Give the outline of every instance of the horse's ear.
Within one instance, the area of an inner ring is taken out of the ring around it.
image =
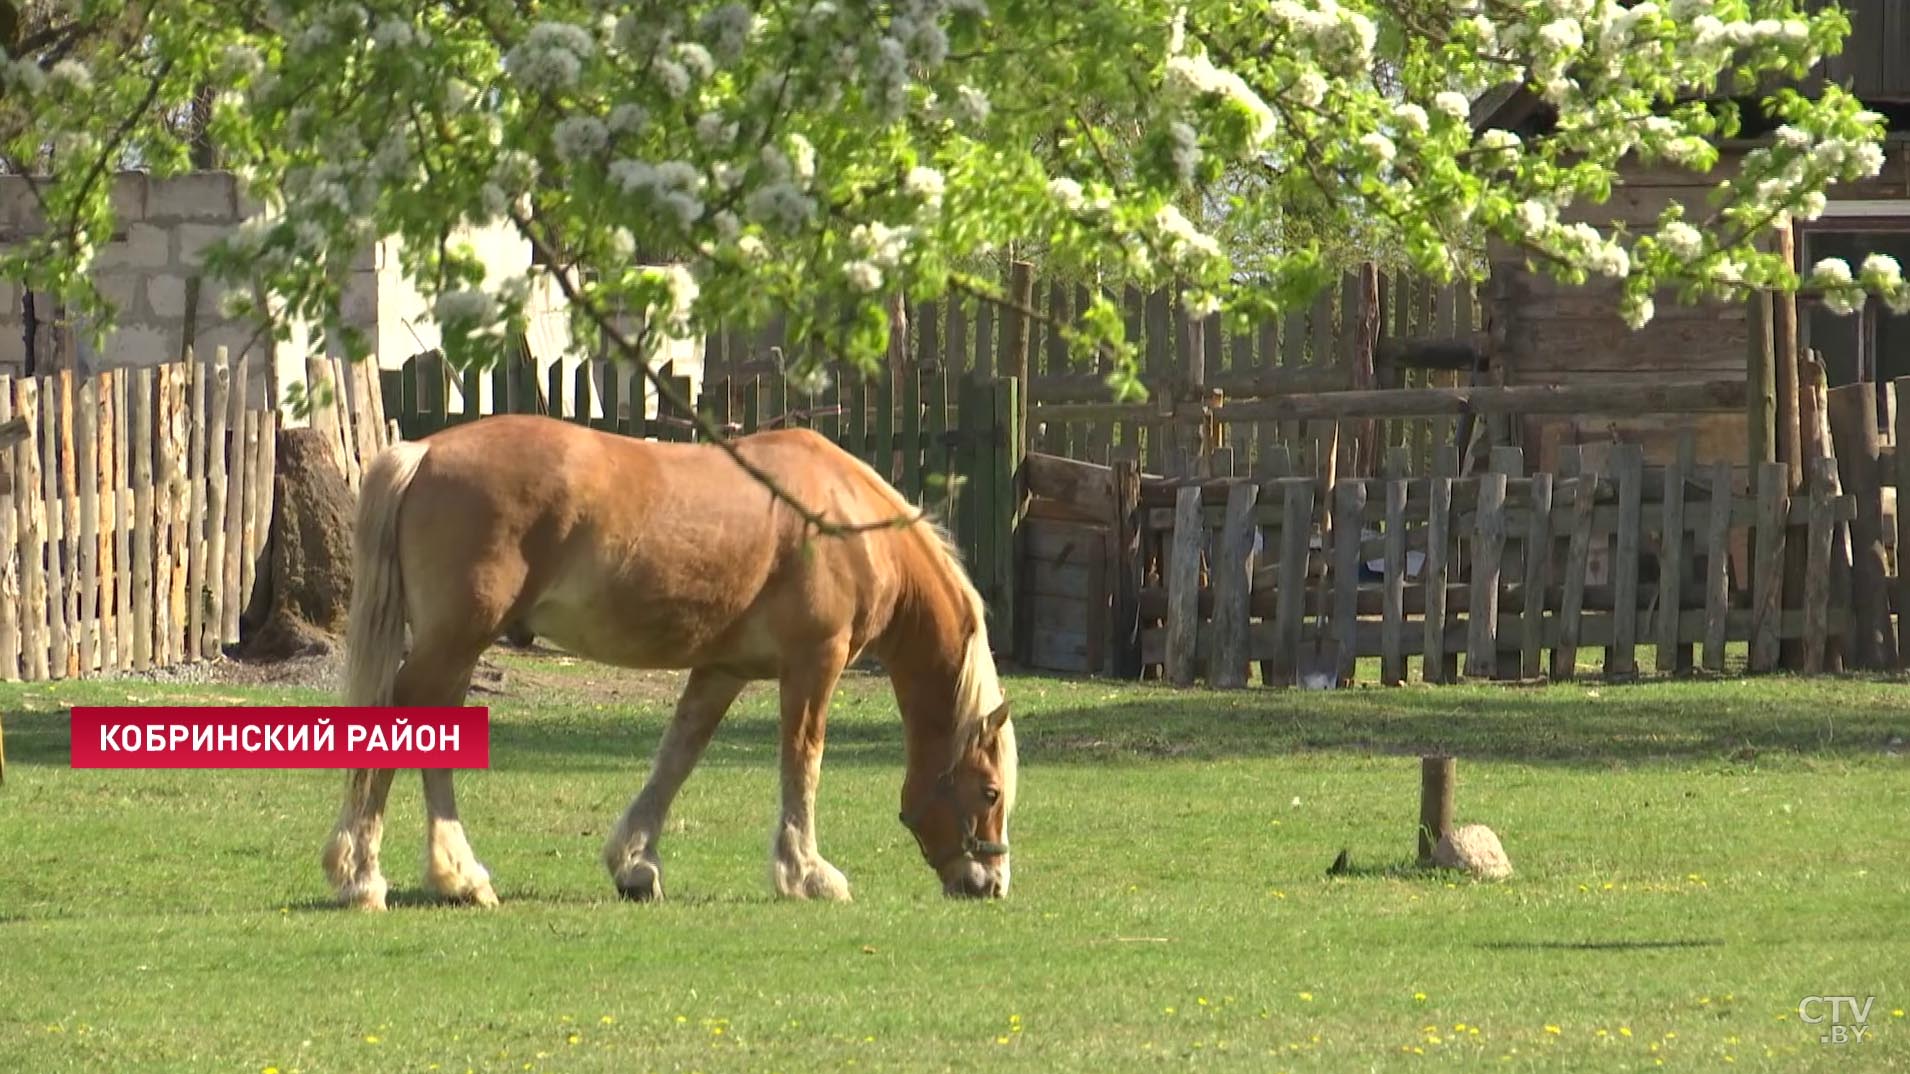
[[[983,722],[984,738],[991,739],[998,734],[1007,723],[1010,717],[1010,709],[1008,703],[1004,700],[1002,704],[985,718]]]

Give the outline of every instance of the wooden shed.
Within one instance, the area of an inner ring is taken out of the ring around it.
[[[1745,305],[1735,304],[1681,305],[1672,293],[1657,297],[1655,321],[1634,333],[1618,317],[1618,290],[1612,283],[1562,286],[1509,251],[1494,258],[1483,299],[1489,331],[1484,344],[1493,379],[1509,384],[1584,384],[1747,377],[1751,333]],[[1889,253],[1910,265],[1910,5],[1900,0],[1844,0],[1854,26],[1844,53],[1823,63],[1809,82],[1833,81],[1849,88],[1889,121],[1885,168],[1873,180],[1831,188],[1832,207],[1819,221],[1797,224],[1795,247],[1800,268],[1830,255],[1859,260],[1873,250]],[[1652,461],[1668,461],[1685,431],[1696,432],[1699,458],[1749,459],[1750,439],[1747,414],[1529,417],[1498,434],[1519,441],[1536,466],[1551,467],[1562,445],[1639,442]],[[1767,142],[1771,127],[1748,100],[1740,138],[1720,143],[1719,165],[1708,175],[1639,163],[1626,165],[1608,203],[1567,210],[1566,219],[1638,230],[1650,229],[1668,202],[1683,201],[1693,222],[1709,212],[1706,195],[1737,168],[1748,150]],[[1799,315],[1802,346],[1821,353],[1831,386],[1910,374],[1910,317],[1893,316],[1874,302],[1861,316],[1840,317],[1806,302]],[[1474,113],[1477,127],[1508,129],[1525,137],[1542,136],[1554,118],[1547,105],[1521,87],[1483,98]]]

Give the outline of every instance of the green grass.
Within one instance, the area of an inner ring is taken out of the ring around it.
[[[464,816],[505,904],[494,913],[427,906],[418,892],[422,815],[415,775],[398,782],[384,850],[396,908],[380,917],[331,910],[316,858],[337,806],[336,773],[76,772],[68,769],[64,705],[152,700],[324,701],[313,692],[117,683],[3,688],[9,774],[0,798],[0,1071],[494,1071],[1130,1070],[1194,1064],[1260,1072],[1486,1067],[1498,1070],[1910,1070],[1910,881],[1910,780],[1903,684],[1862,680],[1679,682],[1652,685],[1217,693],[1013,677],[1023,755],[1013,898],[995,905],[944,901],[895,815],[900,772],[899,727],[882,681],[851,676],[834,714],[822,794],[821,847],[856,885],[853,905],[795,905],[768,897],[767,844],[775,798],[773,690],[748,692],[683,795],[662,850],[672,901],[645,907],[618,902],[597,857],[607,828],[638,786],[668,707],[650,678],[507,657],[514,679],[494,704],[494,769],[460,777]],[[1497,828],[1519,872],[1506,884],[1478,884],[1410,871],[1420,750],[1460,755],[1459,815]],[[1877,995],[1866,1043],[1830,1048],[1797,1015],[1803,996]],[[1331,879],[1323,871],[1344,846],[1357,872]]]

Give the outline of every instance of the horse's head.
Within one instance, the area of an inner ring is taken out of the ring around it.
[[[950,765],[940,772],[912,772],[904,784],[901,821],[912,832],[928,865],[938,874],[946,895],[970,897],[1004,897],[1009,892],[1010,872],[1007,828],[1017,789],[1017,746],[1006,702],[982,720],[975,733],[957,741]]]

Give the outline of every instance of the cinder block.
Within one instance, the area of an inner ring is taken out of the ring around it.
[[[14,317],[0,318],[0,372],[12,372],[25,365],[24,329],[22,322]]]
[[[188,291],[188,277],[170,274],[157,274],[148,278],[146,286],[146,297],[152,313],[157,318],[167,320],[182,320],[186,315],[186,303]]]
[[[120,172],[114,178],[110,199],[117,228],[121,229],[145,220],[148,215],[148,194],[150,179],[146,172]]]
[[[212,224],[182,223],[175,226],[178,250],[178,262],[180,266],[196,270],[204,265],[204,250],[231,234],[235,226],[230,224]]]
[[[235,177],[229,172],[214,171],[192,173],[153,180],[150,185],[145,210],[151,220],[233,222],[239,218]]]
[[[113,240],[100,249],[96,262],[97,268],[102,271],[125,269],[149,269],[166,267],[170,260],[170,240],[166,229],[147,224],[135,224],[127,227],[125,240]]]
[[[369,331],[376,328],[380,303],[379,277],[377,273],[367,272],[354,272],[349,276],[341,296],[341,317],[345,322]]]
[[[93,281],[98,290],[117,310],[122,322],[141,316],[142,311],[139,302],[141,291],[141,275],[122,271],[94,275]]]
[[[107,338],[101,356],[105,366],[111,368],[150,366],[172,361],[178,357],[179,341],[176,333],[150,324],[123,324]]]
[[[12,230],[37,231],[40,225],[40,216],[30,183],[25,177],[16,175],[0,176],[0,225]]]

